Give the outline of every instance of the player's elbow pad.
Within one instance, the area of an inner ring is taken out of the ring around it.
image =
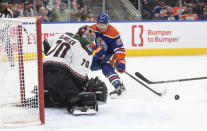
[[[117,53],[116,52],[115,57],[117,61],[125,59],[125,53]]]
[[[115,58],[118,62],[118,60],[125,59],[125,49],[124,48],[120,48],[116,50],[115,53]]]

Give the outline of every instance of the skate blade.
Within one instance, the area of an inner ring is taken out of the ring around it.
[[[103,105],[107,104],[107,102],[98,101],[98,105]]]
[[[112,99],[116,99],[121,96],[117,94],[111,94],[110,97]]]
[[[116,94],[111,94],[110,97],[112,99],[116,99],[121,97],[125,95],[126,93],[126,91],[123,91],[120,95]]]
[[[79,110],[73,110],[75,111],[71,114],[76,115],[92,115],[97,113],[97,111],[93,109],[88,109],[87,112],[83,112]]]

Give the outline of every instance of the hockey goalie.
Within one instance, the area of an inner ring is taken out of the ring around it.
[[[45,103],[45,107],[66,107],[69,113],[76,114],[94,114],[98,112],[98,101],[102,102],[106,102],[107,98],[107,88],[104,82],[101,81],[98,77],[89,79],[87,75],[90,69],[91,64],[93,56],[92,53],[92,49],[91,45],[95,38],[95,34],[92,29],[88,26],[84,26],[79,28],[78,32],[75,34],[69,33],[59,34],[53,37],[49,37],[43,42],[45,55],[43,67],[44,75],[44,89]]]

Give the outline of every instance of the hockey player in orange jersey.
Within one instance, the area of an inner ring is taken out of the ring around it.
[[[193,8],[192,4],[188,4],[184,13],[182,16],[182,19],[185,20],[198,20],[198,15],[194,13],[193,12]]]
[[[115,68],[119,73],[123,73],[125,69],[125,49],[124,47],[118,31],[115,27],[109,24],[109,16],[106,14],[100,14],[97,19],[97,23],[91,26],[93,29],[96,35],[95,43],[96,43],[93,47],[93,51],[95,54],[92,61],[91,70],[94,71],[98,70],[102,70],[102,72],[109,80],[115,89],[111,92],[110,93],[111,98],[116,98],[124,93],[126,90],[123,84],[120,80],[120,79],[119,75],[115,72]],[[112,60],[113,64],[109,62]]]

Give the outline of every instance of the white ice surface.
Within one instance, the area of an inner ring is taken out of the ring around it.
[[[173,83],[152,85],[148,85],[157,91],[161,91],[166,87],[168,91],[166,95],[162,97],[157,96],[141,85],[123,73],[120,76],[127,89],[127,94],[119,99],[108,99],[107,104],[99,106],[99,114],[88,116],[73,116],[67,113],[66,109],[45,109],[45,114],[46,124],[43,126],[32,126],[20,128],[0,129],[1,130],[30,131],[28,130],[49,131],[105,131],[109,130],[116,131],[125,130],[132,131],[207,131],[207,80],[203,80]],[[131,57],[126,58],[127,62],[127,66],[126,70],[133,75],[137,70],[152,81],[187,78],[207,76],[207,56],[203,56],[185,56],[151,57]],[[104,82],[105,80],[110,92],[113,88],[99,70],[98,72],[91,72],[89,76],[94,76],[98,75]],[[174,97],[176,94],[180,95],[180,99],[175,101]]]

